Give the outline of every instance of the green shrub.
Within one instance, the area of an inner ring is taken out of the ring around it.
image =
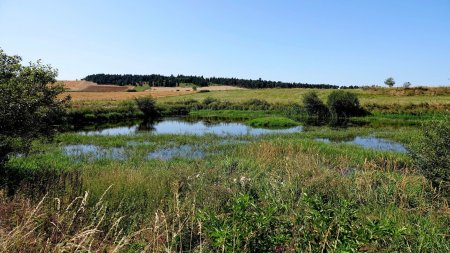
[[[124,113],[129,113],[127,114],[136,113],[138,111],[139,111],[136,104],[133,100],[125,100],[121,102],[120,101],[118,108],[118,110],[122,111]]]
[[[251,99],[244,102],[243,103],[244,107],[246,107],[249,109],[253,110],[257,109],[261,110],[265,110],[269,109],[271,105],[267,101],[259,99]]]
[[[291,237],[291,222],[281,220],[280,211],[284,208],[280,205],[264,206],[249,195],[241,193],[229,201],[225,208],[225,214],[213,212],[205,212],[200,215],[200,218],[203,222],[206,235],[211,239],[212,249],[215,252],[219,251],[224,252],[277,252],[282,250]]]
[[[434,187],[440,188],[443,193],[448,197],[450,196],[450,120],[444,120],[425,125],[423,128],[423,134],[420,141],[417,144],[410,147],[411,153],[415,166],[417,166],[425,177],[431,181]]]
[[[203,101],[203,105],[207,105],[206,106],[211,104],[215,102],[219,102],[219,100],[211,97],[206,97]]]
[[[365,114],[363,109],[361,107],[357,95],[353,93],[339,90],[339,91],[332,91],[328,97],[327,104],[331,113],[333,117],[341,118],[345,118],[355,116],[360,116]]]
[[[136,98],[135,100],[138,107],[142,112],[144,114],[144,118],[147,119],[154,118],[152,117],[157,117],[159,114],[156,108],[156,104],[155,100],[151,97],[139,97],[141,98]]]
[[[320,118],[325,118],[329,115],[329,111],[326,105],[321,101],[316,92],[312,91],[307,93],[306,93],[303,98],[303,105],[306,112],[309,116],[316,116]]]

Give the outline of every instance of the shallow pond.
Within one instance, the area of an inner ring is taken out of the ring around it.
[[[203,158],[205,156],[205,152],[202,147],[198,146],[188,145],[179,145],[181,146],[166,148],[162,148],[149,153],[148,154],[146,158],[150,159],[169,160],[173,158],[180,158],[199,159]]]
[[[283,129],[266,129],[256,128],[240,123],[228,123],[224,122],[212,123],[203,120],[189,121],[185,118],[166,118],[161,121],[145,124],[127,126],[111,127],[99,130],[78,131],[79,134],[91,136],[98,135],[114,136],[123,135],[134,135],[140,133],[149,133],[155,135],[167,134],[186,135],[195,135],[199,136],[207,134],[213,134],[218,135],[215,145],[229,145],[244,144],[252,142],[254,140],[240,140],[239,137],[244,135],[257,136],[265,134],[277,134],[294,133],[303,131],[302,126]],[[207,151],[208,145],[203,144],[176,145],[174,141],[169,141],[158,147],[154,147],[155,142],[147,141],[136,141],[130,140],[122,147],[116,147],[108,148],[90,144],[68,145],[62,147],[62,152],[66,155],[78,158],[94,160],[104,159],[125,160],[129,158],[126,152],[127,148],[135,148],[144,149],[143,159],[148,159],[168,160],[176,158],[201,159],[208,155],[213,154]],[[316,138],[315,140],[328,143],[346,143],[377,150],[392,151],[403,153],[407,152],[406,148],[399,143],[383,139],[372,137],[357,136],[349,139],[340,139]],[[147,145],[153,146],[153,148],[145,149]]]
[[[256,128],[240,123],[210,123],[201,120],[193,122],[189,122],[179,118],[174,119],[166,119],[152,124],[140,125],[136,125],[125,127],[115,127],[99,130],[83,131],[79,131],[80,134],[85,135],[133,135],[142,132],[152,133],[157,135],[162,134],[194,135],[215,134],[221,136],[231,136],[252,135],[252,136],[264,134],[294,133],[303,131],[301,126],[283,129],[268,129]]]
[[[127,160],[128,158],[125,152],[124,148],[119,147],[107,148],[103,148],[96,145],[88,144],[79,144],[75,145],[67,145],[62,147],[63,154],[74,157],[79,157],[77,158],[85,157],[89,159],[104,159],[123,160]]]
[[[401,144],[396,142],[384,139],[373,137],[364,137],[358,136],[349,140],[332,140],[328,138],[317,138],[314,140],[329,143],[344,143],[357,145],[362,147],[367,148],[386,151],[393,151],[402,153],[406,153],[407,149]]]
[[[125,151],[125,147],[103,147],[91,144],[77,144],[75,145],[66,145],[61,148],[63,154],[69,156],[79,159],[98,160],[102,159],[121,160],[127,160],[128,157]],[[169,160],[175,158],[202,159],[207,155],[218,154],[214,152],[210,152],[206,151],[209,145],[187,145],[187,144],[176,146],[174,142],[169,142],[165,145],[173,145],[169,147],[161,147],[153,151],[148,152],[144,159],[150,160],[148,159]],[[215,143],[219,145],[229,145],[250,143],[250,141],[230,139],[223,139]],[[137,142],[139,141],[130,141],[126,144],[128,147],[145,145],[151,144],[151,142],[145,141]]]

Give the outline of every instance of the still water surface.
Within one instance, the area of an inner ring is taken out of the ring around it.
[[[253,136],[265,134],[294,133],[303,131],[301,126],[282,129],[268,129],[256,128],[240,123],[226,123],[222,122],[218,123],[210,123],[200,120],[201,121],[190,122],[174,118],[176,119],[165,119],[153,124],[106,128],[101,130],[83,131],[78,132],[83,135],[133,135],[146,132],[158,135],[163,134],[195,135],[215,134],[221,136],[234,136],[249,135]]]
[[[210,123],[202,120],[191,122],[181,118],[169,118],[151,124],[115,127],[106,128],[101,130],[79,131],[78,134],[91,136],[96,135],[116,136],[119,135],[135,135],[139,133],[148,133],[157,135],[166,134],[189,135],[197,135],[214,134],[219,136],[218,143],[220,145],[246,144],[250,141],[238,140],[232,137],[245,135],[256,136],[266,134],[279,134],[294,133],[303,131],[302,126],[283,129],[266,129],[256,128],[240,123],[228,123],[222,122]],[[127,160],[128,157],[125,151],[125,147],[116,147],[110,148],[102,147],[90,144],[80,144],[76,145],[67,145],[62,148],[62,152],[67,155],[78,158],[86,158],[90,160],[106,159],[123,160]],[[160,147],[152,152],[151,149],[143,159],[148,159],[169,160],[175,158],[200,159],[208,155],[205,145],[168,145],[172,143],[166,143],[167,147]],[[325,138],[315,138],[315,140],[327,143],[342,143],[358,145],[362,147],[378,150],[406,153],[406,149],[402,144],[379,138],[367,136],[358,136],[353,138],[344,140],[336,140]],[[152,144],[148,141],[129,141],[126,146],[138,146]]]
[[[316,138],[315,140],[327,143],[341,143],[352,144],[360,146],[366,148],[385,151],[393,151],[401,153],[406,153],[407,149],[401,144],[396,142],[384,139],[373,137],[368,137],[358,136],[349,140],[332,140],[328,138]]]

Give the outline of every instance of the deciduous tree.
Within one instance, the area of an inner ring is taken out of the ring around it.
[[[58,99],[58,95],[63,92],[63,87],[56,83],[57,70],[48,65],[43,65],[40,60],[35,63],[30,63],[26,66],[22,65],[20,56],[9,56],[0,48],[0,161],[0,167],[2,166],[10,154],[16,152],[28,152],[31,142],[35,139],[52,137],[58,128],[63,122],[69,100],[69,98]]]
[[[388,78],[383,82],[389,87],[393,87],[395,85],[395,81],[394,78],[390,77]]]

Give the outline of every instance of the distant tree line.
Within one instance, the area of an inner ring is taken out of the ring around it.
[[[356,86],[341,86],[343,87],[327,84],[313,84],[289,82],[273,81],[258,79],[257,80],[247,79],[232,78],[214,77],[206,78],[202,76],[187,76],[183,75],[173,76],[175,75],[165,76],[156,74],[148,75],[116,74],[95,74],[86,76],[83,80],[90,81],[100,84],[129,85],[138,86],[147,85],[161,87],[175,87],[182,83],[189,83],[201,86],[207,86],[211,84],[218,85],[227,85],[245,88],[308,88],[331,89],[344,88],[348,89],[359,88]]]
[[[181,75],[175,76],[173,75],[169,76],[165,76],[156,74],[146,75],[119,74],[118,74],[95,74],[86,76],[83,80],[90,81],[100,84],[111,84],[123,86],[128,85],[138,86],[147,85],[161,87],[175,87],[181,83],[191,83],[200,86],[208,86],[208,81],[201,76],[187,76]]]

